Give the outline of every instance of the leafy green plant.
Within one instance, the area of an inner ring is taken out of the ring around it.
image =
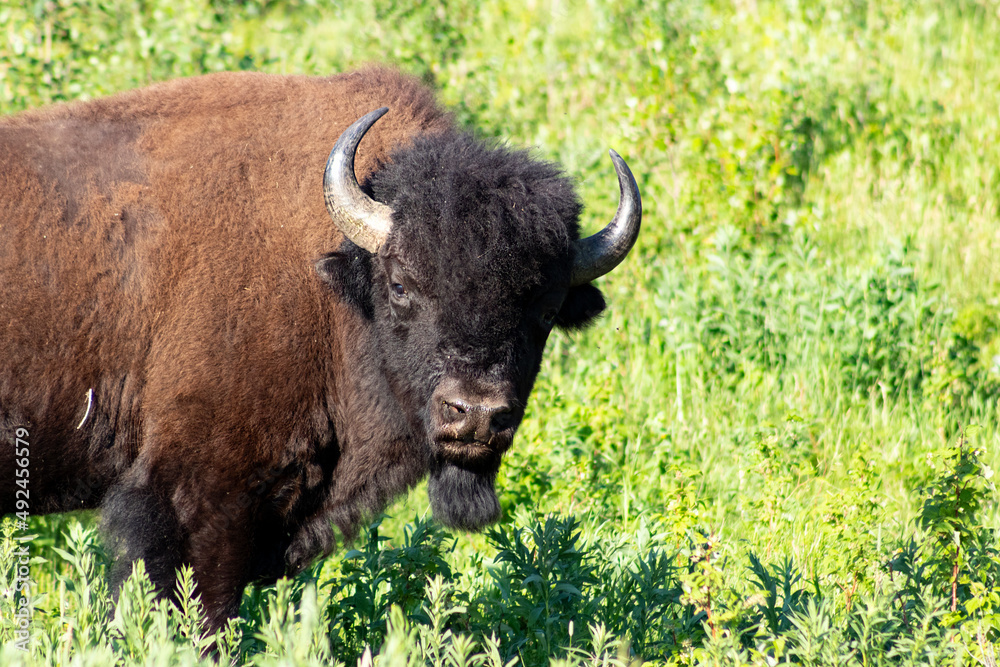
[[[510,657],[518,654],[523,664],[532,664],[569,643],[569,628],[571,621],[576,627],[593,620],[597,605],[584,592],[596,583],[593,564],[589,562],[580,544],[579,521],[571,517],[547,517],[543,522],[512,533],[498,529],[490,529],[487,536],[497,552],[490,574],[496,588],[490,595],[486,617],[498,626],[500,638]]]
[[[961,624],[972,615],[987,617],[990,639],[1000,637],[995,622],[1000,582],[1000,556],[995,529],[983,525],[981,516],[986,505],[996,505],[996,491],[991,479],[992,471],[980,458],[983,452],[969,443],[964,433],[955,445],[938,452],[931,458],[933,466],[942,470],[929,487],[916,525],[924,537],[918,548],[909,550],[907,559],[898,559],[907,566],[901,570],[906,574],[908,588],[936,585],[939,596],[948,600],[948,614],[942,621],[949,625]]]
[[[844,316],[837,326],[846,333],[853,346],[843,358],[847,378],[855,390],[864,394],[877,388],[892,395],[919,395],[921,385],[930,373],[929,364],[935,338],[941,333],[943,318],[932,286],[929,290],[917,279],[913,266],[905,259],[911,250],[905,245],[891,251],[885,258],[885,263],[842,293]]]
[[[361,655],[365,648],[380,646],[387,630],[388,612],[395,605],[409,617],[427,621],[422,610],[429,578],[439,577],[452,579],[452,569],[443,557],[448,538],[441,528],[427,521],[417,521],[406,528],[402,546],[394,548],[387,545],[388,539],[379,535],[380,518],[366,529],[364,548],[350,550],[343,557],[340,574],[326,583],[331,589],[327,610],[330,642],[335,653],[354,658]]]
[[[764,600],[755,606],[755,611],[760,615],[760,622],[764,624],[769,632],[776,635],[786,632],[793,626],[797,616],[805,612],[812,596],[805,588],[800,586],[802,575],[795,567],[790,558],[786,558],[782,563],[771,568],[764,566],[752,552],[748,554],[752,576],[751,583],[761,591]]]

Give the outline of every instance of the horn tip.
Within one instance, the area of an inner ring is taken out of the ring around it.
[[[355,124],[361,127],[366,131],[389,111],[389,107],[384,106],[367,113],[358,120]]]
[[[620,171],[623,166],[626,171],[631,172],[625,160],[621,157],[619,153],[613,149],[609,149],[609,153],[614,164],[617,170]]]

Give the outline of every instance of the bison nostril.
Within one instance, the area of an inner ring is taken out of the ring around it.
[[[492,413],[490,425],[492,431],[497,432],[505,430],[517,424],[517,417],[510,407],[504,407],[496,410]]]
[[[468,412],[470,408],[467,404],[460,400],[445,400],[443,403],[444,411],[446,416],[452,419],[459,419]]]

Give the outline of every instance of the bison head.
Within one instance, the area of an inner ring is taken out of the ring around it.
[[[417,439],[424,442],[431,503],[436,518],[451,527],[474,531],[499,518],[500,508],[493,485],[503,453],[511,446],[541,361],[544,346],[552,327],[583,328],[604,309],[603,296],[590,282],[615,267],[628,254],[640,229],[641,207],[637,186],[622,158],[611,152],[622,193],[618,212],[610,224],[596,235],[580,241],[577,222],[581,208],[570,181],[554,165],[531,158],[526,152],[488,144],[459,132],[422,137],[394,154],[391,162],[374,174],[362,190],[353,169],[355,150],[367,130],[388,110],[384,108],[364,116],[341,135],[328,160],[324,184],[328,212],[349,241],[337,254],[336,278],[323,262],[320,268],[371,323],[380,371]]]

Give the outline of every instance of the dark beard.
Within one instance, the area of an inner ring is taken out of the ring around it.
[[[497,469],[487,472],[474,472],[448,462],[437,462],[429,476],[428,490],[434,517],[449,528],[467,531],[478,531],[498,520],[501,515],[501,510],[494,486]]]

